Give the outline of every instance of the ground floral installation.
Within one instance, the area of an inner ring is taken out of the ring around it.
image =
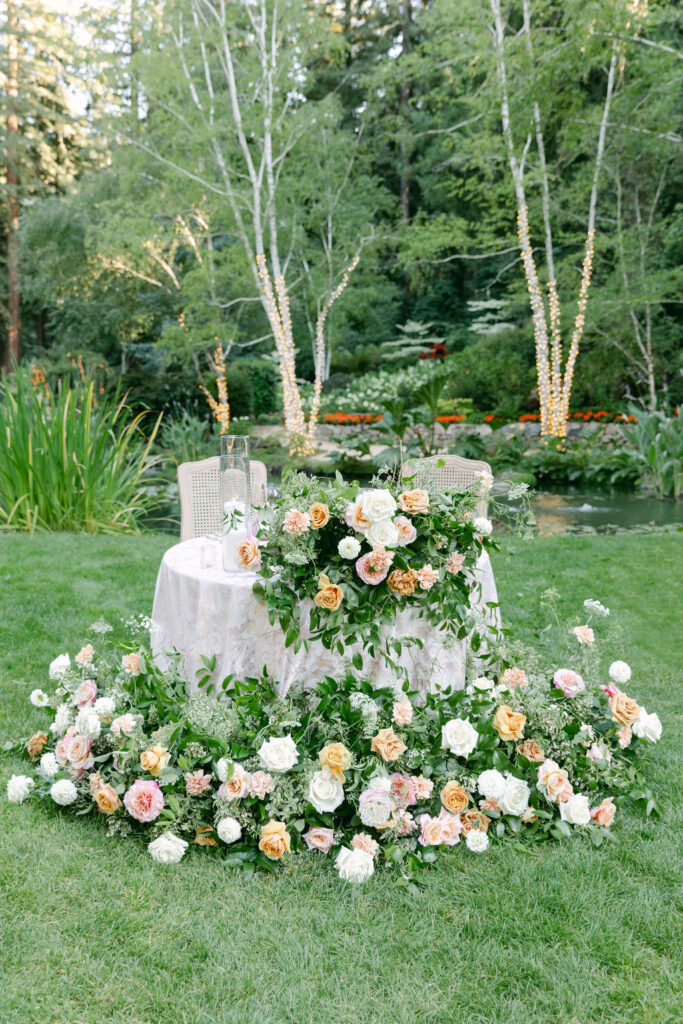
[[[329,858],[344,881],[358,883],[370,878],[379,863],[395,868],[401,884],[413,886],[417,873],[456,845],[472,856],[508,839],[524,843],[581,833],[598,846],[608,837],[616,812],[629,802],[642,803],[647,813],[659,810],[637,767],[644,751],[661,736],[661,722],[630,696],[631,670],[623,660],[603,665],[600,636],[609,613],[598,601],[586,600],[584,618],[575,625],[557,620],[548,627],[555,636],[553,663],[545,661],[548,649],[524,651],[512,642],[486,676],[470,674],[465,689],[439,694],[413,694],[406,683],[380,689],[351,671],[341,679],[326,678],[315,688],[277,698],[269,678],[225,681],[230,700],[187,694],[187,685],[174,669],[161,673],[142,642],[123,649],[107,641],[105,623],[95,624],[93,638],[73,658],[63,653],[49,665],[54,694],[34,689],[29,700],[45,719],[39,731],[18,743],[35,764],[31,775],[13,775],[7,786],[7,798],[15,804],[38,797],[70,813],[99,815],[111,836],[145,835],[151,857],[162,865],[180,861],[191,844],[247,872],[259,867],[274,870],[296,851]],[[548,591],[543,599],[554,612],[554,594]]]

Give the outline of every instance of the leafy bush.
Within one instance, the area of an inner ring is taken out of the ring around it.
[[[522,457],[520,468],[532,473],[539,482],[596,484],[602,486],[615,484],[632,487],[638,479],[638,470],[630,454],[620,446],[587,439],[570,443],[562,439],[548,439],[529,449]]]
[[[231,416],[260,416],[276,411],[281,407],[280,388],[280,376],[277,366],[268,359],[238,359],[227,365],[226,373]]]
[[[643,484],[659,498],[671,497],[677,500],[683,495],[683,428],[678,416],[668,417],[665,413],[656,411],[647,413],[635,406],[629,406],[629,414],[635,418],[635,424],[622,432],[626,445],[626,453]]]
[[[82,530],[89,532],[134,531],[138,520],[154,503],[154,497],[146,494],[141,484],[142,471],[157,461],[148,457],[161,420],[159,415],[149,437],[145,438],[140,428],[143,412],[131,418],[124,401],[106,397],[96,402],[94,383],[59,386],[54,390],[45,384],[33,389],[25,372],[19,370],[0,384],[0,433],[4,442],[0,449],[0,523],[7,528],[19,529]]]
[[[213,426],[206,417],[203,418],[184,409],[176,408],[174,417],[165,421],[160,434],[160,447],[164,449],[172,463],[177,466],[185,462],[197,461],[217,454],[218,446]]]
[[[523,344],[518,332],[507,333],[484,337],[444,362],[444,369],[448,371],[449,385],[446,393],[455,397],[470,397],[477,409],[491,411],[507,419],[515,419],[524,408],[535,385],[535,372],[533,360],[533,349]]]

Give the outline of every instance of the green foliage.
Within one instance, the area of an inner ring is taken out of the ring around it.
[[[185,462],[197,461],[217,454],[218,442],[214,435],[215,429],[207,417],[203,418],[184,409],[176,409],[174,414],[164,420],[159,436],[159,445],[167,454],[173,464],[177,466]]]
[[[535,386],[535,374],[532,342],[519,331],[484,336],[455,355],[445,363],[449,381],[447,393],[472,399],[476,409],[513,419],[528,408],[530,397]],[[532,398],[530,406],[536,405]]]
[[[648,413],[637,407],[629,406],[629,413],[636,418],[636,424],[622,429],[626,446],[626,453],[643,484],[659,498],[671,498],[678,499],[683,496],[683,429],[679,415],[670,416],[658,411]]]
[[[281,407],[280,388],[280,375],[277,365],[271,360],[252,358],[236,360],[226,365],[226,376],[231,416],[262,416],[276,411]]]
[[[53,388],[31,387],[26,373],[18,371],[0,384],[0,436],[4,440],[0,450],[0,525],[5,528],[24,530],[80,530],[88,532],[115,532],[136,530],[139,517],[153,504],[154,499],[145,493],[142,475],[156,460],[148,456],[162,417],[157,419],[150,435],[146,439],[141,430],[142,413],[132,417],[123,400],[96,397],[94,383]]]
[[[602,486],[617,485],[633,487],[638,478],[638,471],[633,459],[620,443],[605,443],[588,437],[574,442],[558,439],[536,440],[523,451],[517,468],[524,472],[530,472],[539,482],[562,484],[596,484]]]

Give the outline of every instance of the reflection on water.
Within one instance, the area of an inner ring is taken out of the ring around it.
[[[540,491],[534,495],[533,506],[538,526],[538,534],[544,536],[560,533],[605,528],[609,526],[625,529],[651,524],[658,526],[683,523],[683,504],[619,492],[596,492],[568,488],[563,493]]]

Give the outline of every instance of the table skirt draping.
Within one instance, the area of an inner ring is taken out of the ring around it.
[[[312,687],[326,675],[337,676],[355,651],[349,647],[343,656],[325,649],[319,641],[311,641],[296,652],[285,645],[284,635],[278,624],[270,625],[266,605],[255,598],[252,588],[257,576],[253,573],[227,574],[221,567],[201,568],[201,547],[208,542],[199,538],[176,544],[165,553],[158,574],[152,616],[151,640],[154,656],[162,670],[169,666],[169,655],[176,651],[181,655],[180,666],[192,692],[197,691],[197,671],[204,668],[202,656],[217,658],[213,680],[219,682],[230,674],[240,679],[260,676],[264,668],[275,682],[279,696],[284,696],[292,686]],[[457,689],[465,686],[466,641],[455,641],[417,614],[416,609],[406,608],[398,613],[390,633],[397,638],[415,636],[422,640],[423,647],[407,647],[399,660],[407,670],[414,689]],[[484,607],[498,599],[489,557],[484,551],[474,571],[473,607],[494,624],[498,624],[498,610]],[[379,685],[396,685],[396,675],[379,654],[372,658],[359,646],[363,659],[362,673]],[[301,605],[302,635],[307,638],[310,603]]]

